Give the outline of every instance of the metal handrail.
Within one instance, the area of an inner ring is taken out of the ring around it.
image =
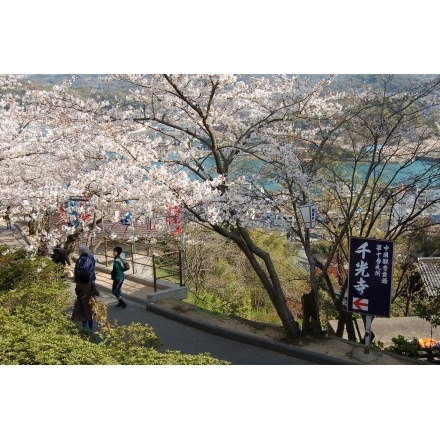
[[[152,269],[154,287],[154,291],[157,292],[157,280],[170,278],[173,277],[178,277],[180,287],[184,286],[182,250],[178,250],[164,253],[159,255],[154,252],[154,246],[149,245],[148,253],[143,253],[136,249],[134,243],[130,243],[131,259],[131,273],[137,273],[137,267],[150,268]],[[108,245],[106,236],[104,236],[104,250],[103,255],[105,259],[105,266],[108,267],[110,263],[109,258],[113,259],[113,255],[109,253]],[[160,277],[157,273],[163,268],[168,273]],[[146,259],[151,259],[151,264],[141,261],[143,256]],[[118,244],[124,249],[124,243],[120,243],[116,240],[112,240],[113,243]],[[170,267],[177,267],[173,272],[169,270]],[[164,257],[169,259],[165,262],[161,262]],[[140,259],[135,259],[135,255],[140,256]],[[172,256],[176,256],[173,262]]]

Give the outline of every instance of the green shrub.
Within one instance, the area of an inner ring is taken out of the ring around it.
[[[70,312],[72,301],[67,282],[60,275],[59,268],[45,257],[34,257],[21,250],[15,252],[1,246],[0,251],[0,364],[17,365],[151,365],[219,365],[228,363],[213,358],[207,353],[196,355],[184,355],[176,351],[158,352],[161,343],[151,326],[136,323],[126,326],[113,326],[108,322],[106,306],[101,304],[97,310],[97,318],[101,328],[100,332],[89,334],[70,320]]]
[[[401,355],[413,358],[419,358],[418,344],[416,339],[410,340],[406,339],[403,335],[399,335],[396,337],[392,338],[393,345],[385,348],[385,350]]]

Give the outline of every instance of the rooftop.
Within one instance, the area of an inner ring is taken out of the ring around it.
[[[424,258],[419,258],[417,262],[417,266],[424,284],[424,287],[428,296],[435,296],[440,294],[440,257],[428,257]]]

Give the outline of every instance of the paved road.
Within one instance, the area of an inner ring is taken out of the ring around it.
[[[175,350],[185,354],[209,353],[213,357],[230,362],[233,365],[310,365],[314,363],[270,350],[224,338],[211,333],[205,332],[169,319],[149,311],[144,307],[126,298],[127,306],[124,310],[116,306],[116,300],[111,294],[101,290],[100,302],[108,305],[108,316],[111,322],[116,319],[118,324],[127,325],[135,322],[150,324],[164,345],[161,350]],[[72,283],[71,292],[75,287]]]

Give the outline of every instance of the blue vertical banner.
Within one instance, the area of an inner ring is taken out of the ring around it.
[[[78,210],[77,202],[74,200],[70,200],[66,202],[65,203],[64,208],[65,208],[67,224],[72,227],[78,227],[79,225]]]
[[[385,317],[390,317],[392,280],[393,274],[393,242],[386,240],[380,240],[358,237],[350,237],[349,254],[348,297],[347,311]]]
[[[131,225],[132,223],[132,217],[133,215],[131,211],[129,211],[121,220],[121,224],[126,225]]]

